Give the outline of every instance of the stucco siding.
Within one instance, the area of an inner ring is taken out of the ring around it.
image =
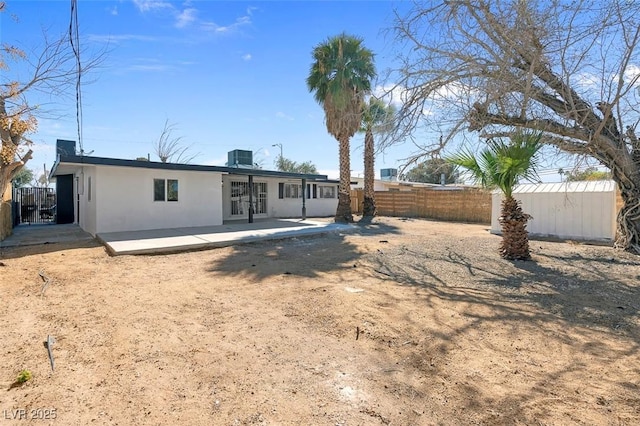
[[[265,215],[256,213],[253,217],[260,218],[270,217],[277,218],[298,218],[302,216],[302,198],[279,198],[279,184],[293,184],[297,185],[301,184],[301,180],[257,177],[254,180],[254,185],[261,183],[266,183],[267,191],[267,206]],[[334,215],[337,207],[337,198],[330,199],[314,198],[310,197],[306,201],[307,217],[317,217],[330,216]],[[224,216],[224,220],[246,219],[248,214],[238,215],[231,215],[231,182],[248,182],[248,177],[235,175],[224,175],[223,180],[223,194]],[[248,206],[248,197],[245,196],[243,201],[245,212]],[[322,184],[336,187],[336,195],[337,193],[337,185],[333,184]]]
[[[80,173],[75,175],[80,179],[77,180],[78,184],[82,179],[82,184],[79,189],[81,190],[79,196],[80,203],[79,222],[80,227],[95,236],[96,232],[96,221],[98,205],[95,195],[95,190],[97,183],[96,167],[90,167],[86,166],[81,169]]]
[[[291,180],[275,180],[270,182],[269,188],[270,214],[271,217],[285,218],[296,218],[302,216],[302,198],[279,198],[279,183],[301,184],[301,181]],[[314,198],[312,192],[310,197],[305,200],[307,217],[318,217],[331,216],[335,215],[338,201],[337,198]],[[337,184],[321,184],[324,186],[336,186],[335,193],[337,197]],[[310,185],[318,185],[318,183],[311,182]]]
[[[222,225],[222,184],[221,173],[171,170],[162,170],[109,166],[98,167],[92,195],[95,199],[96,215],[96,233],[185,227]],[[178,201],[154,201],[154,179],[178,180]]]

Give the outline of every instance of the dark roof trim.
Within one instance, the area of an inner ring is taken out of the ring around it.
[[[50,176],[56,176],[59,165],[66,163],[66,164],[115,166],[167,170],[195,171],[216,172],[240,175],[247,175],[270,177],[275,177],[297,179],[306,179],[312,181],[328,181],[327,175],[303,174],[275,171],[256,169],[247,169],[231,167],[199,165],[189,164],[167,163],[99,157],[88,156],[66,155],[59,155],[51,170]]]

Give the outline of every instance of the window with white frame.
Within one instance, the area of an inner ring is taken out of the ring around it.
[[[154,179],[153,189],[154,193],[154,201],[163,201],[178,202],[178,180],[172,179]]]
[[[318,198],[336,198],[336,186],[330,185],[318,185]]]

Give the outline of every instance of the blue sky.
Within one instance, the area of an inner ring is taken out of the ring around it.
[[[223,165],[228,151],[236,148],[252,150],[265,168],[271,169],[280,149],[273,144],[282,144],[284,157],[297,161],[313,161],[322,173],[338,177],[338,144],[326,131],[323,111],[306,88],[305,80],[310,66],[313,47],[330,36],[343,32],[363,37],[365,45],[376,54],[376,65],[379,73],[393,65],[394,49],[391,35],[384,32],[392,25],[394,8],[408,8],[408,3],[384,1],[295,1],[283,2],[122,0],[106,1],[79,0],[78,15],[82,48],[90,50],[106,49],[108,53],[101,67],[84,78],[93,82],[83,87],[83,149],[95,156],[131,158],[153,154],[153,143],[158,139],[166,120],[175,124],[174,136],[180,136],[197,156],[193,163]],[[2,15],[2,40],[29,50],[40,43],[42,27],[53,37],[69,31],[70,1],[7,1],[8,13]],[[77,140],[74,99],[56,99],[51,106],[61,117],[40,118],[38,132],[33,135],[35,154],[28,167],[41,171],[44,163],[50,168],[55,159],[54,145],[57,138]],[[413,151],[408,143],[392,148],[376,158],[376,169],[399,166],[401,160]],[[362,135],[352,138],[352,166],[354,177],[362,171]],[[18,16],[18,22],[11,19],[9,13]],[[49,104],[49,98],[36,101]]]

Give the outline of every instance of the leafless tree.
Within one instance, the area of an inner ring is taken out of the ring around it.
[[[176,125],[171,123],[166,119],[163,130],[158,140],[154,146],[154,151],[162,163],[180,163],[187,164],[194,160],[199,155],[190,153],[191,146],[186,146],[182,144],[182,137],[174,137],[173,134]]]
[[[481,137],[509,133],[519,128],[543,131],[546,145],[562,152],[591,157],[610,169],[625,202],[618,216],[616,247],[640,253],[640,144],[636,131],[640,118],[640,15],[638,1],[614,0],[606,2],[578,0],[570,2],[562,1],[451,0],[442,2],[417,2],[407,15],[396,17],[394,32],[404,51],[389,92],[403,94],[396,138],[412,138],[416,141],[429,130],[446,131],[444,139],[421,146],[421,153],[407,160],[415,161],[422,155],[437,152],[457,136],[480,132]]]
[[[8,184],[32,157],[31,142],[28,135],[37,129],[37,118],[49,114],[44,107],[29,101],[34,94],[45,94],[53,98],[67,97],[71,88],[80,89],[80,76],[99,65],[103,60],[105,52],[88,55],[86,60],[80,63],[80,51],[75,38],[75,46],[70,42],[70,34],[63,34],[58,38],[50,38],[47,33],[43,33],[41,47],[34,50],[26,50],[6,41],[0,42],[0,108],[0,137],[1,141],[0,162],[0,196],[4,196]],[[9,13],[5,2],[0,1],[0,13]]]

